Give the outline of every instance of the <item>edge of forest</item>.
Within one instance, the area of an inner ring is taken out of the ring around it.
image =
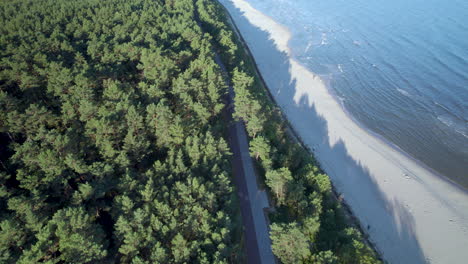
[[[244,58],[250,71],[254,76],[253,76],[256,81],[254,85],[255,91],[266,99],[267,104],[271,105],[275,111],[273,115],[280,120],[280,121],[286,128],[285,134],[288,135],[287,139],[293,143],[297,143],[304,149],[307,151],[308,155],[312,156],[320,170],[324,172],[319,162],[315,158],[314,152],[309,147],[305,145],[302,139],[297,132],[292,126],[286,117],[274,98],[258,68],[257,64],[250,49],[246,43],[232,17],[228,10],[217,0],[215,1],[222,9],[227,19],[228,24],[236,35],[234,39],[238,47],[242,48],[243,52]],[[370,239],[358,218],[353,214],[352,210],[346,201],[336,189],[332,181],[332,190],[333,198],[342,205],[348,224],[358,229],[361,234],[362,232],[364,242],[375,252],[378,259],[382,261],[381,253]],[[269,189],[264,187],[264,182],[259,182],[268,194],[268,199],[271,200],[271,194]],[[267,219],[270,224],[269,215],[266,215]],[[259,161],[253,161],[257,164]]]

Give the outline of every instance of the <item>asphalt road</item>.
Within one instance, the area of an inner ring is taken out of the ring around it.
[[[231,151],[233,154],[231,161],[235,183],[240,204],[243,226],[247,263],[258,264],[271,264],[275,263],[275,259],[271,249],[271,241],[269,237],[269,233],[268,226],[264,209],[269,207],[267,196],[265,191],[259,189],[252,159],[249,153],[249,148],[248,139],[244,123],[240,121],[235,121],[232,119],[234,94],[233,87],[229,85],[228,108],[227,110],[229,118],[228,140]],[[224,72],[226,72],[224,65],[216,54],[216,60]]]

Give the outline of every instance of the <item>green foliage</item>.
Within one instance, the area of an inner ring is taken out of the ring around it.
[[[285,225],[280,225],[275,223],[271,225],[271,229],[270,234],[272,242],[272,249],[274,254],[284,263],[304,263],[307,258],[311,255],[310,244],[306,237],[300,230],[296,223],[292,223]]]
[[[98,224],[81,208],[70,208],[57,211],[47,225],[42,228],[36,236],[37,240],[30,249],[25,251],[23,255],[19,260],[19,263],[37,263],[45,260],[52,263],[56,263],[60,261],[79,263],[84,263],[98,260],[104,258],[107,254],[104,243],[104,233]]]
[[[250,148],[250,152],[252,157],[255,157],[256,160],[261,159],[264,167],[270,167],[271,165],[270,155],[271,151],[271,147],[267,140],[263,137],[262,136],[258,136],[254,138],[249,142]]]
[[[285,201],[286,191],[288,183],[293,179],[291,173],[288,169],[283,167],[277,170],[273,170],[267,171],[266,176],[265,174],[266,179],[266,183],[272,190],[276,196],[276,199],[279,205],[283,204]]]
[[[253,98],[252,94],[249,90],[253,83],[253,78],[249,76],[245,73],[237,70],[236,68],[233,73],[232,81],[235,93],[234,103],[235,109],[234,117],[243,120],[246,124],[246,126],[248,133],[251,137],[255,137],[263,128],[265,121],[264,115],[261,111],[261,106],[259,102]]]
[[[0,263],[225,263],[239,255],[239,236],[232,234],[239,228],[233,220],[238,211],[233,200],[234,194],[230,176],[229,149],[222,135],[224,99],[227,89],[221,70],[214,60],[211,39],[216,38],[229,46],[230,37],[225,28],[220,35],[203,23],[197,23],[196,18],[200,7],[212,10],[216,7],[213,1],[203,1],[202,5],[191,0],[88,0],[80,1],[58,0],[16,0],[0,2],[0,211]]]
[[[310,260],[310,263],[319,264],[334,264],[338,263],[338,258],[332,253],[334,252],[327,250],[329,251],[324,251],[318,252],[318,253],[313,255]],[[362,262],[358,262],[356,263],[360,263]]]

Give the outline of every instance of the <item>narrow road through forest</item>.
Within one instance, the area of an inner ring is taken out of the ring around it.
[[[264,208],[269,207],[267,196],[265,191],[259,189],[253,162],[250,156],[249,149],[248,139],[244,123],[241,121],[235,121],[232,117],[234,110],[233,104],[234,100],[234,91],[232,86],[227,82],[229,88],[228,105],[229,130],[228,139],[230,148],[233,154],[231,162],[233,170],[234,182],[236,186],[240,204],[244,230],[244,246],[246,250],[247,259],[247,263],[258,264],[256,263],[267,264],[271,264],[275,263],[275,259],[271,249],[271,242],[269,235],[268,226],[264,210]],[[224,73],[228,76],[224,65],[217,54],[215,56],[216,61]]]

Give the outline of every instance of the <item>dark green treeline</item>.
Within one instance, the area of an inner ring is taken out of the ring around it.
[[[152,263],[219,263],[235,261],[238,253],[238,235],[234,234],[236,209],[230,175],[229,153],[226,141],[222,138],[224,125],[220,113],[224,106],[222,98],[227,91],[219,68],[214,61],[209,34],[203,34],[195,19],[193,0],[160,1],[150,0],[24,0],[20,1],[0,1],[0,125],[1,138],[0,191],[0,263],[86,263],[93,262]]]

